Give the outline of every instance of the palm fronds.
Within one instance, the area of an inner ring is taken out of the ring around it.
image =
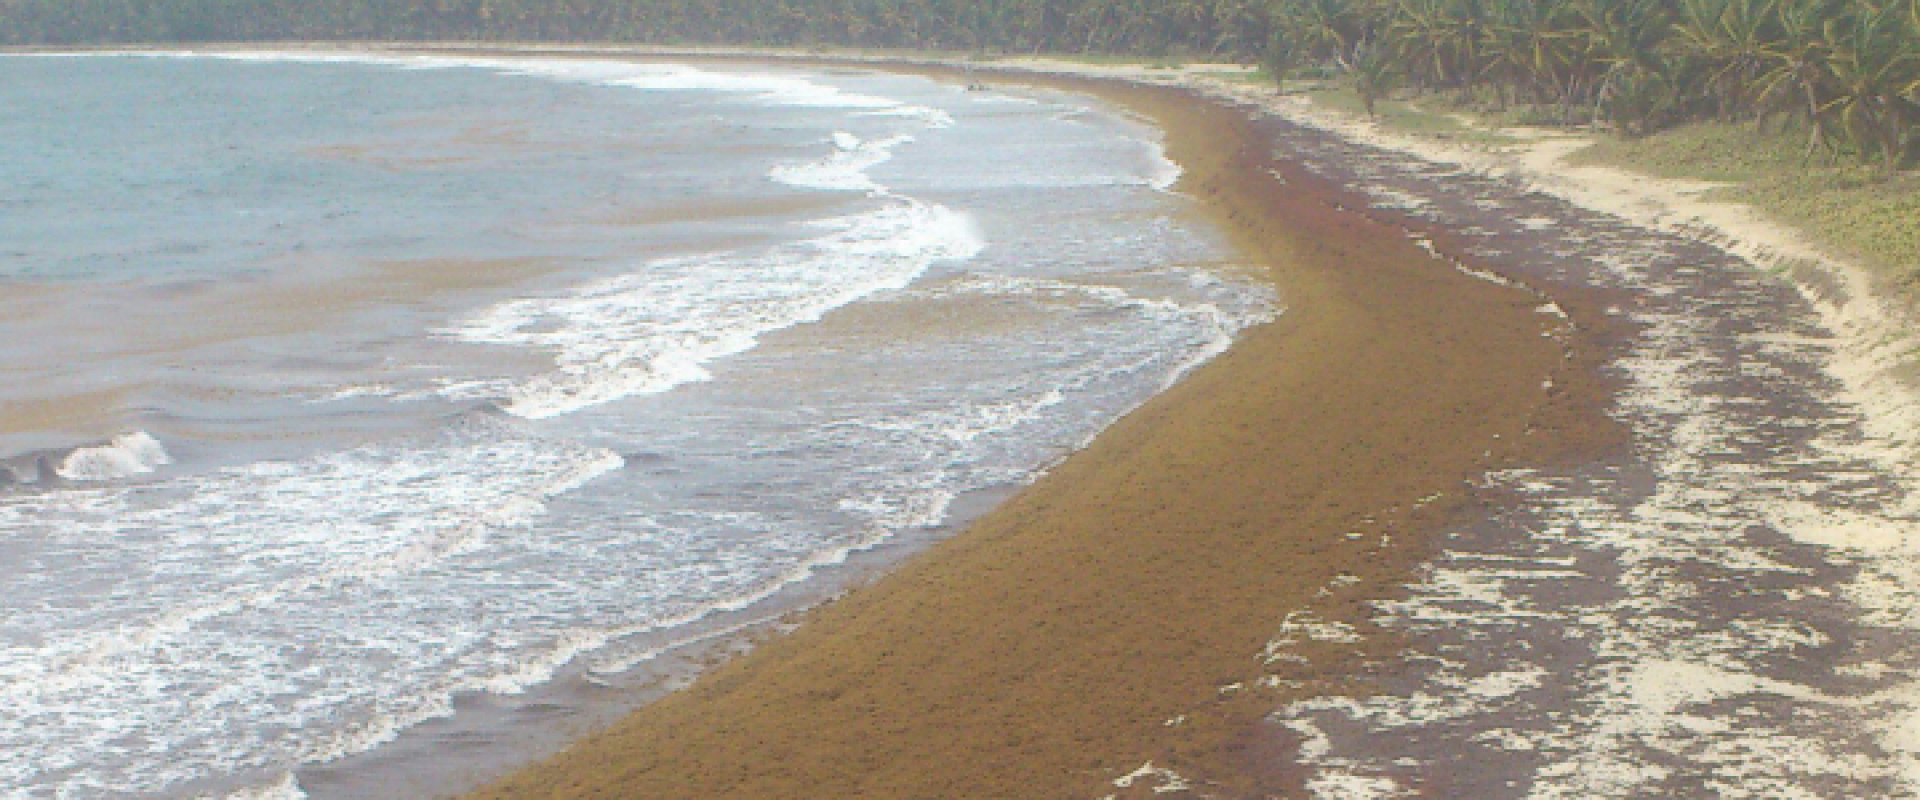
[[[1808,156],[1822,150],[1878,160],[1890,173],[1912,163],[1920,152],[1920,0],[1343,0],[1276,0],[1275,26],[1281,37],[1308,36],[1317,46],[1296,54],[1353,74],[1361,69],[1353,55],[1363,48],[1393,62],[1390,72],[1417,90],[1492,88],[1497,99],[1554,109],[1566,123],[1609,125],[1628,135],[1640,135],[1695,119],[1743,120],[1796,119],[1808,130]],[[1354,85],[1374,85],[1373,77],[1355,74]]]

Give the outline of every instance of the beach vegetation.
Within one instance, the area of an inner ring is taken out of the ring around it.
[[[1768,126],[1707,120],[1684,124],[1656,136],[1633,139],[1604,137],[1571,158],[1577,163],[1623,166],[1656,176],[1719,184],[1704,195],[1708,198],[1749,204],[1805,233],[1818,246],[1870,269],[1911,296],[1920,296],[1920,174],[1909,172],[1888,178],[1876,162],[1853,159],[1817,159],[1809,165],[1804,158],[1808,126],[1787,119]]]
[[[1369,108],[1378,102],[1381,73],[1417,92],[1449,96],[1471,108],[1503,113],[1520,105],[1531,120],[1549,124],[1605,127],[1632,138],[1701,122],[1739,123],[1763,129],[1790,125],[1805,134],[1801,160],[1849,158],[1878,164],[1882,175],[1895,175],[1920,158],[1920,0],[1275,0],[1274,36],[1288,44],[1292,63],[1318,63],[1345,73]]]
[[[1272,35],[1260,59],[1260,68],[1273,84],[1276,91],[1284,91],[1286,80],[1297,64],[1297,55],[1291,40],[1284,32],[1276,30]]]
[[[0,0],[0,44],[31,45],[298,40],[635,42],[836,47],[969,53],[978,58],[1038,54],[1168,65],[1218,61],[1259,64],[1277,84],[1323,74],[1338,74],[1374,110],[1397,89],[1455,97],[1470,109],[1503,112],[1517,105],[1528,118],[1559,125],[1602,126],[1632,138],[1707,120],[1765,127],[1796,122],[1805,136],[1802,158],[1847,158],[1875,163],[1888,175],[1915,165],[1920,146],[1920,0],[700,0],[430,0],[406,3],[357,0]]]
[[[1394,59],[1380,45],[1368,45],[1356,49],[1351,60],[1350,81],[1369,118],[1377,116],[1377,103],[1392,90],[1398,71],[1398,66]]]

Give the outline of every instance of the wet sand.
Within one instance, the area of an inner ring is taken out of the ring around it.
[[[1170,155],[1187,169],[1179,189],[1193,195],[1276,285],[1287,312],[1131,415],[975,525],[872,582],[804,615],[798,626],[564,752],[481,791],[484,797],[1095,797],[1195,785],[1216,796],[1298,795],[1303,773],[1287,768],[1298,741],[1268,716],[1291,701],[1328,694],[1363,695],[1373,688],[1371,671],[1398,652],[1403,642],[1373,626],[1373,601],[1402,595],[1446,524],[1501,501],[1472,488],[1486,470],[1601,449],[1618,441],[1597,410],[1607,394],[1593,367],[1607,347],[1593,298],[1555,296],[1571,319],[1540,313],[1543,298],[1527,287],[1486,280],[1458,267],[1444,235],[1425,240],[1353,210],[1365,204],[1272,154],[1273,133],[1241,112],[1178,90],[1061,79],[1020,78],[1052,88],[1092,92],[1142,114],[1167,130]]]

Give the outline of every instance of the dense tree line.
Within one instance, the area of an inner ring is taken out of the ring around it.
[[[296,39],[629,41],[675,43],[826,45],[928,49],[1169,54],[1177,52],[1200,57],[1252,58],[1269,40],[1270,0],[410,0],[0,0],[0,44],[82,44],[122,42],[247,41]]]
[[[1889,171],[1911,162],[1920,148],[1920,0],[1278,0],[1273,37],[1264,60],[1277,77],[1304,66],[1330,66],[1347,74],[1369,107],[1395,85],[1453,92],[1498,106],[1518,102],[1554,108],[1562,122],[1604,122],[1631,136],[1694,120],[1774,122],[1794,119],[1807,129],[1807,153],[1842,149],[1881,161]]]
[[[1552,108],[1565,123],[1602,122],[1634,136],[1692,120],[1797,120],[1808,132],[1807,152],[1846,150],[1897,168],[1914,160],[1920,136],[1920,0],[412,0],[0,0],[0,44],[84,44],[134,42],[311,40],[609,41],[852,46],[1006,52],[1098,53],[1261,60],[1278,79],[1305,69],[1345,76],[1369,105],[1395,87],[1454,93],[1497,106],[1518,103]]]

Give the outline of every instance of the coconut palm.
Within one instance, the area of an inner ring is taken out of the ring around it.
[[[1298,54],[1288,34],[1282,30],[1275,30],[1262,56],[1261,63],[1274,83],[1276,93],[1283,91],[1286,79],[1298,62]]]
[[[1908,35],[1905,40],[1909,43],[1909,52],[1920,58],[1920,0],[1910,0],[1907,17],[1908,23]],[[1905,95],[1911,99],[1920,99],[1920,79],[1917,79],[1906,88]]]
[[[1385,42],[1408,79],[1425,88],[1471,87],[1481,69],[1480,44],[1485,34],[1485,21],[1479,0],[1397,0],[1386,9],[1384,26]]]
[[[1864,5],[1828,23],[1832,52],[1827,64],[1833,78],[1832,96],[1820,109],[1863,155],[1878,155],[1888,173],[1896,171],[1910,154],[1915,126],[1920,124],[1920,105],[1911,97],[1914,86],[1920,82],[1920,51],[1916,51],[1910,17],[1891,4],[1879,7]]]
[[[1488,37],[1484,45],[1487,74],[1515,91],[1526,91],[1538,103],[1559,102],[1565,115],[1578,100],[1583,90],[1590,89],[1596,72],[1586,42],[1586,32],[1575,14],[1571,0],[1502,0],[1491,5]]]
[[[1664,0],[1581,0],[1575,4],[1575,11],[1587,26],[1589,55],[1603,69],[1593,90],[1597,117],[1609,118],[1627,135],[1644,135],[1678,113],[1681,93],[1672,80],[1677,68],[1667,60],[1662,48],[1673,29],[1670,7]]]
[[[1763,51],[1765,58],[1761,72],[1756,78],[1757,96],[1763,112],[1785,110],[1803,118],[1809,129],[1805,158],[1829,144],[1832,116],[1826,111],[1833,77],[1829,67],[1833,51],[1827,35],[1828,22],[1837,16],[1838,0],[1796,0],[1783,3],[1779,9],[1778,35]]]
[[[1349,74],[1353,87],[1360,98],[1369,118],[1376,116],[1376,103],[1390,92],[1398,75],[1398,68],[1383,46],[1373,43],[1364,43],[1356,49],[1352,56]]]
[[[1750,114],[1755,110],[1756,82],[1766,60],[1766,50],[1776,37],[1777,0],[1682,0],[1675,28],[1675,39],[1686,56],[1698,59],[1706,66],[1709,94],[1721,118],[1731,119]]]
[[[1306,57],[1333,61],[1344,69],[1351,69],[1356,48],[1365,40],[1366,26],[1359,7],[1348,0],[1286,0],[1278,11],[1278,25],[1285,30],[1299,52]]]

